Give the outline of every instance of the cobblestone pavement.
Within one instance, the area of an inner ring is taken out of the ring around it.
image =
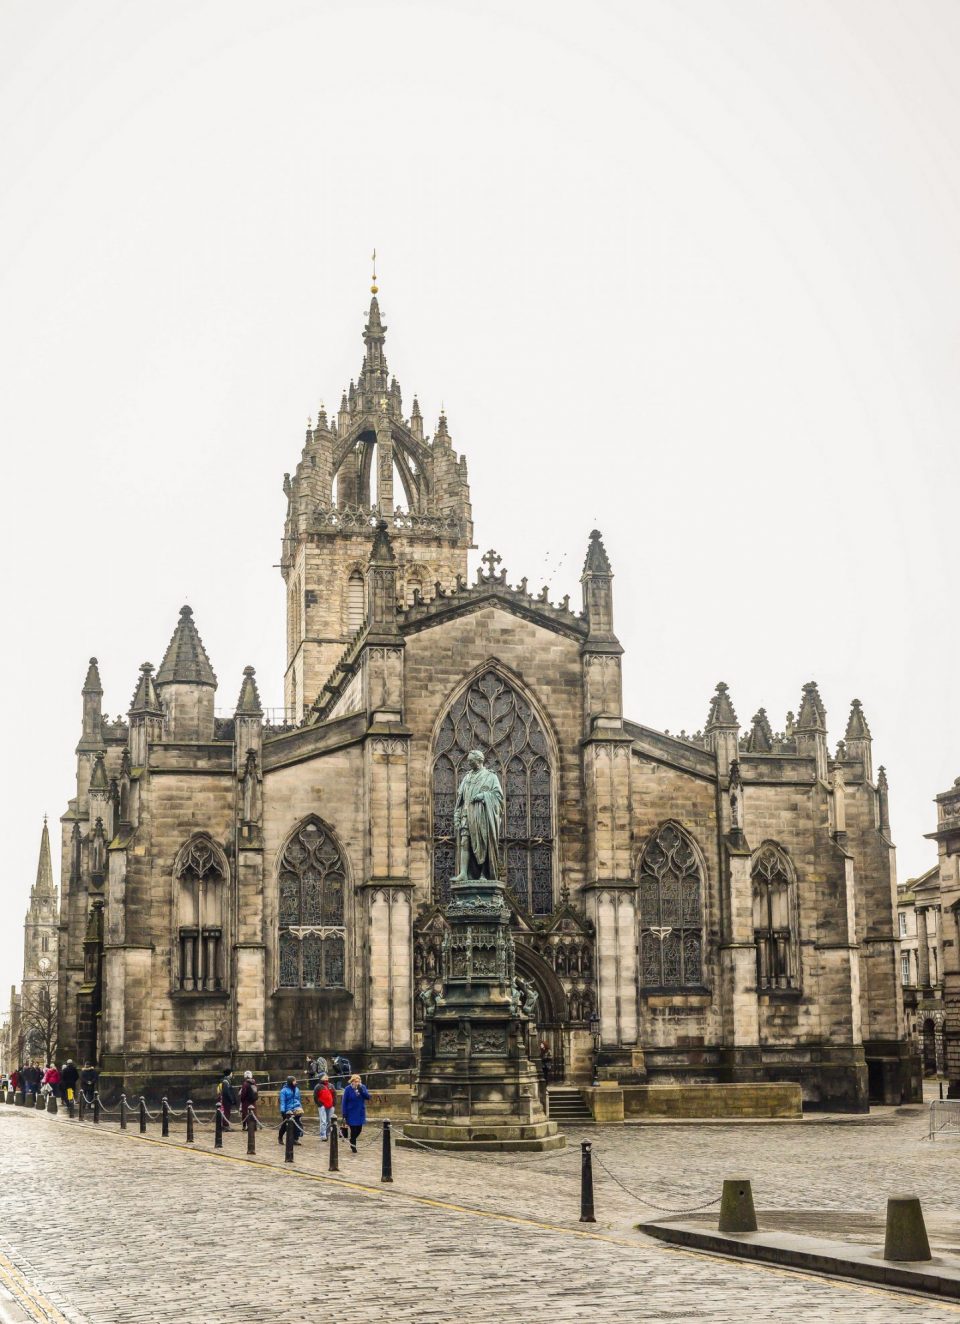
[[[379,1185],[379,1127],[365,1129],[358,1157],[341,1150],[341,1176],[327,1174],[327,1150],[310,1127],[290,1169],[271,1129],[260,1131],[256,1162],[244,1161],[245,1138],[234,1130],[219,1155],[205,1125],[192,1152],[185,1149],[182,1122],[163,1143],[154,1125],[145,1139],[108,1121],[98,1126],[0,1107],[0,1163],[5,1195],[0,1237],[0,1280],[47,1302],[29,1317],[80,1324],[205,1324],[314,1317],[321,1309],[339,1321],[473,1322],[493,1324],[535,1314],[545,1323],[573,1321],[781,1321],[796,1318],[831,1321],[924,1321],[960,1316],[960,1306],[697,1254],[655,1243],[634,1230],[637,1222],[656,1213],[636,1199],[685,1209],[717,1196],[723,1176],[751,1176],[758,1208],[881,1210],[889,1193],[918,1192],[939,1224],[954,1214],[960,1144],[926,1142],[926,1115],[917,1109],[891,1111],[878,1122],[829,1124],[592,1128],[568,1132],[571,1148],[555,1157],[459,1157],[396,1150],[393,1187]],[[579,1141],[586,1138],[595,1145],[597,1225],[579,1224]],[[635,1195],[614,1184],[601,1162]]]

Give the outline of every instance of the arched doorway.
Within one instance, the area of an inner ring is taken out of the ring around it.
[[[569,1026],[569,1011],[567,998],[562,985],[554,971],[527,943],[519,939],[515,944],[515,956],[516,972],[519,978],[529,981],[537,991],[536,1026],[531,1031],[531,1039],[536,1033],[536,1041],[530,1044],[530,1055],[539,1058],[539,1043],[544,1039],[550,1050],[551,1058],[550,1083],[561,1082],[564,1078],[569,1054],[566,1038]]]
[[[936,1038],[936,1029],[933,1019],[929,1017],[924,1020],[922,1028],[922,1049],[923,1069],[925,1075],[936,1075],[937,1067]]]

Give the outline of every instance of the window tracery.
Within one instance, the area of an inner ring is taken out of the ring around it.
[[[436,742],[433,774],[434,896],[440,904],[449,900],[449,882],[456,872],[456,845],[452,823],[459,782],[467,769],[467,755],[474,747],[483,750],[487,766],[499,775],[504,793],[501,845],[506,885],[520,906],[534,915],[549,915],[554,909],[553,864],[554,849],[552,777],[546,733],[531,706],[499,673],[491,669],[476,678],[451,707],[441,725]]]
[[[279,987],[330,988],[345,986],[345,899],[346,869],[342,853],[331,832],[317,819],[310,819],[295,831],[282,851],[278,868]]]
[[[220,853],[209,838],[201,836],[189,840],[179,854],[175,870],[178,892],[178,987],[185,992],[218,992],[225,985],[223,942],[224,918],[224,886],[227,869]]]
[[[640,966],[642,986],[649,989],[678,989],[703,986],[703,945],[702,880],[698,854],[686,833],[675,823],[665,823],[659,828],[644,850],[640,865]]]
[[[783,851],[773,843],[765,843],[757,853],[752,867],[754,936],[757,947],[757,985],[759,989],[784,989],[798,986],[799,965],[797,951],[796,899],[793,871]]]

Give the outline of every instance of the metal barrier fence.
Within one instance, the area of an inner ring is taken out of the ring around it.
[[[935,1100],[930,1103],[929,1126],[928,1138],[932,1140],[939,1134],[945,1133],[960,1137],[960,1100]]]

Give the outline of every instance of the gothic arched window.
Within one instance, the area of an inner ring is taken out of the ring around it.
[[[279,983],[281,987],[308,988],[344,987],[345,983],[345,932],[344,919],[346,870],[342,853],[330,830],[319,819],[311,818],[294,831],[281,853],[278,869]]]
[[[453,815],[459,782],[467,770],[467,754],[476,747],[483,752],[488,767],[497,773],[502,783],[505,799],[501,833],[504,881],[520,906],[535,916],[553,913],[553,860],[552,778],[546,734],[530,705],[500,674],[491,669],[478,677],[454,703],[442,722],[437,739],[433,772],[434,896],[441,904],[449,900],[449,882],[457,870]]]
[[[347,587],[347,625],[348,633],[352,635],[358,631],[363,624],[366,615],[365,604],[365,584],[363,574],[358,570],[354,570],[349,577]]]
[[[675,989],[701,987],[703,982],[703,936],[702,879],[698,854],[686,833],[678,825],[669,822],[662,825],[647,844],[640,862],[640,966],[642,987],[649,989]]]
[[[186,992],[215,992],[225,987],[224,953],[224,887],[226,879],[226,865],[221,853],[208,837],[198,836],[188,841],[178,855],[175,867],[177,887],[178,959],[178,987]]]
[[[759,989],[781,989],[799,987],[799,964],[797,950],[796,898],[793,870],[783,851],[775,843],[766,842],[757,852],[752,866],[754,938],[757,946],[757,985]]]

